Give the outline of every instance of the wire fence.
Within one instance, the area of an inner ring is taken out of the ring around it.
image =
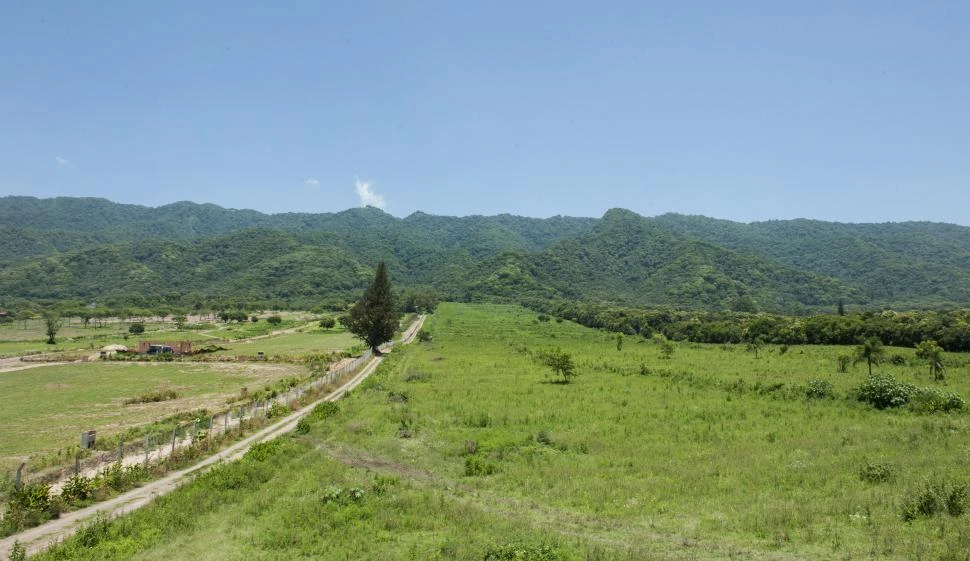
[[[52,483],[51,488],[55,494],[70,475],[79,474],[92,478],[115,466],[127,467],[142,464],[146,467],[170,457],[181,449],[189,449],[206,439],[214,439],[235,431],[242,431],[247,421],[264,420],[278,413],[282,416],[295,408],[306,394],[318,395],[321,387],[335,384],[340,380],[360,371],[374,356],[373,351],[369,349],[356,358],[332,366],[322,375],[312,377],[310,381],[302,386],[290,388],[276,393],[272,397],[252,400],[246,403],[237,403],[223,411],[208,415],[203,415],[190,421],[177,423],[169,430],[156,430],[132,439],[119,439],[118,444],[106,449],[99,449],[94,452],[79,452],[75,455],[73,467],[49,468],[23,473],[26,463],[17,470],[15,484],[44,481]],[[406,343],[413,339],[422,322],[416,320],[400,339],[400,343]],[[392,341],[383,346],[382,352],[390,351],[396,342]],[[274,411],[274,405],[284,405],[285,409]],[[91,436],[96,440],[96,433]]]
[[[318,393],[321,387],[334,384],[341,379],[355,373],[368,363],[373,356],[373,352],[368,350],[358,357],[331,367],[325,374],[313,377],[305,385],[276,392],[273,397],[252,400],[246,403],[238,403],[222,411],[175,424],[170,430],[155,430],[139,437],[119,440],[116,445],[91,451],[76,451],[73,466],[54,469],[41,469],[31,472],[28,465],[20,466],[15,479],[16,484],[44,481],[51,482],[53,491],[59,491],[60,483],[71,475],[80,474],[89,477],[96,477],[107,469],[120,463],[122,467],[143,464],[147,466],[161,461],[171,456],[181,449],[189,448],[205,439],[213,439],[243,428],[247,421],[261,421],[274,415],[273,407],[277,404],[287,407],[279,412],[285,414],[306,395]],[[93,431],[93,441],[97,443],[97,434]]]

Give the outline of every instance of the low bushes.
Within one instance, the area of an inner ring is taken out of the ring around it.
[[[957,394],[934,388],[918,387],[912,384],[898,381],[889,374],[876,374],[868,376],[866,382],[857,389],[857,400],[867,403],[879,409],[899,407],[907,405],[916,412],[929,413],[958,411],[964,409],[964,400]]]

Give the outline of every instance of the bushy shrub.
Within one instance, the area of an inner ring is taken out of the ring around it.
[[[74,502],[87,500],[93,496],[94,488],[93,480],[80,474],[77,474],[70,477],[63,487],[61,495],[65,500]]]
[[[479,455],[474,455],[466,457],[464,472],[466,476],[485,476],[495,474],[498,470],[498,466],[493,462],[488,461]]]
[[[873,483],[880,483],[892,481],[895,477],[896,468],[893,464],[885,462],[877,462],[867,461],[859,468],[859,476],[862,481]]]
[[[289,407],[282,403],[278,402],[274,402],[270,407],[267,413],[267,418],[271,419],[281,417],[288,415],[291,411]]]
[[[295,430],[296,433],[301,435],[306,434],[310,431],[310,424],[307,418],[303,418],[298,421]]]
[[[868,376],[865,382],[858,389],[858,400],[872,405],[878,409],[883,409],[902,406],[908,403],[916,388],[911,384],[898,381],[890,375],[877,373]]]
[[[283,442],[279,437],[270,441],[254,444],[245,455],[245,458],[251,459],[255,461],[264,461],[277,453]]]
[[[909,497],[904,500],[901,514],[904,521],[911,521],[921,517],[930,517],[946,514],[953,517],[961,516],[967,509],[968,488],[966,483],[954,483],[946,481],[926,482]]]
[[[339,403],[326,401],[317,405],[310,413],[308,417],[311,420],[322,420],[333,416],[339,413],[340,409]]]
[[[809,382],[805,392],[806,397],[810,399],[831,399],[835,397],[833,386],[829,381],[817,379],[814,379]]]
[[[489,547],[484,554],[483,561],[558,561],[564,558],[554,547],[545,544],[533,545],[529,545],[517,543],[513,543],[504,545]]]
[[[964,400],[958,395],[952,392],[945,391],[935,388],[916,388],[910,399],[910,406],[914,411],[927,413],[961,411],[964,407]]]
[[[145,332],[145,328],[144,324],[140,323],[132,323],[128,329],[129,333],[136,335],[141,334]]]
[[[892,376],[883,374],[874,374],[867,377],[866,382],[858,388],[858,400],[870,404],[879,409],[908,405],[914,411],[922,413],[950,412],[962,410],[965,404],[963,399],[957,394],[934,388],[918,387],[912,384],[897,381]]]
[[[433,335],[429,331],[422,329],[417,333],[417,338],[419,342],[429,342],[433,340]]]
[[[346,489],[336,485],[329,485],[324,491],[322,501],[326,504],[334,503],[342,505],[359,502],[363,500],[366,494],[366,490],[356,487]]]

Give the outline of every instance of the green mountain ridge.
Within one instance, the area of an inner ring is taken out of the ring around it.
[[[249,300],[288,306],[312,305],[320,300],[345,301],[354,298],[379,260],[387,263],[397,287],[433,287],[450,299],[520,301],[554,298],[581,299],[644,307],[666,306],[702,310],[755,309],[801,313],[833,309],[838,301],[867,308],[965,306],[970,304],[970,227],[933,223],[844,224],[803,219],[745,224],[705,217],[670,214],[647,218],[625,209],[611,209],[601,218],[529,218],[510,215],[449,217],[418,212],[399,219],[371,206],[324,214],[298,213],[270,214],[185,202],[152,208],[89,198],[1,197],[0,210],[0,307],[17,300],[48,301],[61,299],[218,305]]]

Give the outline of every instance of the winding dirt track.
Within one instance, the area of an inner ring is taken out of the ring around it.
[[[84,524],[100,513],[112,518],[129,513],[149,503],[157,497],[167,494],[213,465],[222,462],[233,461],[242,457],[253,445],[292,431],[298,422],[317,405],[325,401],[336,401],[355,388],[375,370],[382,361],[382,356],[375,356],[361,371],[345,384],[327,396],[308,405],[278,422],[259,431],[224,450],[205,459],[193,466],[171,474],[107,501],[79,510],[63,514],[60,518],[4,539],[0,541],[0,560],[8,558],[15,542],[22,544],[29,555],[39,552],[51,545],[68,537]],[[410,344],[423,324],[425,316],[420,316],[406,331],[398,344]]]

